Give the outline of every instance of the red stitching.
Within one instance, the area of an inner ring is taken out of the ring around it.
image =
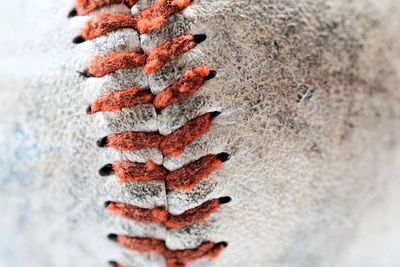
[[[179,37],[178,37],[169,42],[165,42],[154,49],[149,55],[145,66],[144,71],[149,74],[159,70],[163,66],[167,63],[177,58],[181,55],[197,46],[197,43],[194,35],[184,35]]]
[[[123,51],[121,52],[115,52],[109,53],[106,57],[97,56],[92,59],[89,64],[88,73],[92,76],[97,77],[101,77],[114,72],[118,70],[125,69],[129,69],[137,67],[144,66],[146,62],[146,55],[144,54],[133,52]]]
[[[162,166],[154,164],[151,160],[144,164],[127,161],[118,161],[112,164],[108,164],[99,170],[101,176],[106,176],[114,174],[117,176],[120,183],[125,183],[135,181],[165,180],[167,190],[171,191],[174,190],[188,190],[192,189],[203,179],[210,175],[215,170],[221,167],[221,164],[229,159],[229,155],[226,153],[221,153],[216,155],[208,155],[188,164],[177,170],[170,172]]]
[[[123,132],[111,134],[101,139],[97,142],[100,147],[109,147],[121,151],[132,151],[150,148],[159,148],[164,156],[171,156],[176,157],[181,154],[185,147],[200,137],[207,132],[211,125],[211,120],[220,114],[219,112],[213,112],[211,113],[207,113],[189,121],[179,129],[167,136],[163,136],[157,133],[137,132]]]
[[[166,182],[167,190],[188,190],[192,189],[203,179],[210,175],[210,173],[219,168],[220,168],[222,163],[229,159],[229,155],[225,153],[221,153],[217,155],[208,155],[201,158],[177,170],[170,173],[166,176]]]
[[[112,164],[112,170],[118,178],[120,183],[125,183],[133,181],[143,181],[160,180],[164,180],[166,175],[168,175],[168,171],[162,166],[157,165],[150,161],[144,164],[127,161],[120,161]]]
[[[127,89],[107,93],[96,100],[94,102],[88,109],[88,113],[94,113],[102,111],[111,111],[115,112],[119,111],[123,108],[128,108],[133,107],[140,104],[148,104],[152,103],[154,99],[154,95],[150,92],[145,90],[141,90],[136,87],[132,87]]]
[[[81,36],[86,40],[90,40],[116,30],[126,28],[131,28],[136,29],[137,20],[129,15],[111,13],[109,12],[103,12],[93,19],[87,22],[83,29],[81,31]]]
[[[179,156],[185,147],[201,136],[206,132],[207,132],[211,125],[211,121],[215,115],[220,113],[208,113],[201,116],[191,120],[183,126],[174,132],[164,138],[160,144],[160,149],[165,156]]]
[[[189,70],[184,73],[182,77],[170,86],[165,89],[156,96],[153,103],[155,108],[159,110],[163,109],[168,106],[185,100],[197,92],[199,89],[210,76],[210,75],[215,75],[215,73],[206,67],[198,67],[193,70]]]
[[[158,148],[162,140],[162,136],[156,133],[136,132],[124,132],[111,134],[107,137],[107,146],[112,148],[116,150],[125,151],[132,151],[144,149],[149,148]]]
[[[228,246],[226,242],[215,243],[213,242],[205,242],[200,245],[196,248],[192,249],[176,250],[171,250],[166,246],[165,241],[153,238],[147,238],[133,237],[122,235],[110,234],[109,239],[116,242],[124,248],[144,253],[155,253],[165,258],[167,262],[167,267],[171,267],[184,266],[189,263],[203,258],[207,258],[212,259],[218,257],[224,248]]]
[[[129,69],[144,66],[144,71],[149,74],[159,70],[167,63],[176,59],[181,55],[194,48],[199,43],[206,39],[201,35],[183,35],[160,45],[153,50],[149,55],[133,52],[126,51],[118,52],[113,52],[103,57],[97,56],[90,61],[88,70],[86,75],[97,77],[101,77],[122,69]]]
[[[152,102],[155,108],[159,110],[166,108],[167,106],[181,102],[185,100],[197,92],[207,79],[215,78],[216,72],[206,67],[198,67],[194,69],[186,71],[181,78],[176,81],[157,95],[156,96],[152,95],[150,91],[142,90],[136,87],[129,88],[113,92],[107,93],[95,100],[88,109],[88,113],[94,113],[102,111],[112,111],[116,112],[121,110],[123,108],[130,108],[140,104],[148,104]]]
[[[157,111],[187,99],[198,91],[206,81],[216,76],[216,72],[206,67],[199,67],[187,71],[177,80],[156,96],[149,91],[134,87],[124,89],[107,93],[99,97],[88,107],[87,111],[90,115],[99,112],[118,112],[125,108],[131,108],[137,105],[152,104]],[[100,169],[99,173],[103,176],[115,174],[120,182],[142,181],[161,180],[165,181],[167,191],[176,190],[190,190],[230,158],[226,152],[215,155],[208,155],[189,163],[176,171],[169,171],[164,167],[149,161],[145,163],[138,163],[127,161],[120,161],[109,164]],[[192,49],[207,38],[204,34],[194,35],[189,35],[180,36],[161,44],[148,54],[127,51],[113,52],[105,56],[96,56],[91,60],[87,71],[80,73],[85,77],[101,77],[122,69],[128,69],[142,67],[145,72],[149,74],[159,70],[165,65]],[[116,150],[129,151],[152,148],[158,148],[164,156],[179,156],[184,148],[207,132],[211,125],[212,121],[221,112],[210,112],[202,115],[189,121],[171,134],[164,136],[158,133],[140,132],[127,132],[113,133],[97,141],[99,147],[109,147]],[[155,4],[134,17],[120,14],[104,12],[88,22],[74,42],[78,43],[98,37],[121,28],[132,28],[142,33],[161,28],[168,17],[184,9],[190,4],[192,0],[160,0]],[[179,215],[170,214],[165,207],[146,209],[129,204],[109,201],[105,203],[106,208],[113,213],[130,220],[148,224],[160,224],[169,229],[177,229],[203,223],[224,204],[231,201],[230,196],[208,201]],[[142,252],[157,253],[166,259],[167,267],[185,267],[187,263],[204,258],[216,258],[227,245],[227,242],[205,242],[196,248],[180,250],[171,250],[166,246],[165,241],[153,238],[147,238],[110,234],[109,238],[125,248]],[[69,15],[86,15],[100,8],[113,4],[125,3],[130,8],[138,1],[134,0],[77,0],[75,9]],[[111,266],[122,267],[122,265],[114,261],[110,261]]]
[[[122,4],[122,3],[130,7],[134,6],[138,0],[76,0],[75,3],[75,9],[69,13],[72,14],[81,16],[86,15],[103,7],[115,4]]]
[[[181,11],[190,5],[193,0],[160,0],[156,4],[145,10],[138,16],[137,23],[137,28],[138,32],[142,34],[161,28],[168,17],[176,13]]]
[[[190,209],[179,215],[169,214],[167,210],[162,207],[151,209],[146,209],[124,203],[112,202],[110,201],[105,203],[106,208],[112,212],[122,217],[142,223],[151,224],[162,224],[169,229],[178,229],[205,222],[212,214],[218,210],[221,205],[230,202],[230,197],[222,197],[222,198],[210,200],[197,207]]]
[[[86,40],[92,39],[113,31],[124,28],[133,28],[141,34],[147,33],[161,28],[167,18],[176,13],[181,11],[190,5],[191,0],[160,0],[152,6],[135,16],[132,16],[107,12],[102,13],[93,19],[89,20],[84,28],[81,32],[81,36]],[[137,1],[107,0],[78,0],[77,2],[75,11],[77,15],[86,15],[102,7],[113,4],[125,3],[128,7],[132,7]]]

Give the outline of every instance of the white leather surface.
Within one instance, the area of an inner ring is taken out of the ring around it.
[[[171,18],[162,30],[140,37],[132,30],[122,30],[80,45],[72,45],[72,39],[88,18],[65,18],[73,4],[72,0],[3,1],[0,16],[3,32],[0,38],[0,91],[1,95],[0,118],[0,198],[2,205],[0,240],[0,266],[66,266],[106,266],[106,260],[115,259],[134,267],[163,266],[163,259],[156,256],[125,251],[105,238],[109,232],[164,238],[171,249],[195,247],[205,240],[229,242],[229,246],[217,260],[197,262],[189,266],[238,267],[275,267],[398,266],[400,259],[398,253],[400,236],[399,187],[400,72],[399,21],[400,7],[396,0],[374,1],[356,1],[198,0],[182,13]],[[102,93],[134,85],[148,87],[157,94],[185,71],[199,65],[206,65],[218,71],[218,77],[205,84],[197,94],[183,103],[167,108],[159,117],[150,105],[120,112],[88,116],[85,112],[87,105]],[[97,170],[105,164],[121,158],[142,162],[151,159],[173,170],[206,154],[229,152],[232,158],[190,192],[177,191],[167,195],[163,182],[136,183],[121,187],[113,177],[98,177]],[[208,40],[148,78],[139,70],[121,71],[103,78],[81,79],[75,71],[84,70],[93,55],[126,49],[150,51],[158,43],[187,32],[207,34]],[[151,150],[129,153],[119,153],[96,147],[95,140],[111,132],[127,130],[159,131],[167,135],[195,116],[216,110],[221,111],[207,134],[187,147],[179,158],[163,158],[159,151]],[[167,205],[172,213],[179,213],[219,196],[230,196],[233,200],[218,211],[206,224],[183,230],[166,232],[162,227],[131,223],[104,211],[103,201],[118,200],[144,207]],[[154,2],[142,0],[132,11],[136,12]],[[116,6],[113,11],[128,13],[128,8]]]

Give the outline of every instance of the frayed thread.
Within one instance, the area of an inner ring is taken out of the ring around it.
[[[108,164],[101,168],[99,172],[101,176],[108,176],[114,174],[116,175],[120,183],[126,183],[136,181],[165,181],[167,189],[168,191],[177,190],[189,190],[194,188],[199,182],[207,177],[215,170],[221,167],[222,163],[229,160],[230,155],[226,153],[220,153],[216,155],[208,155],[201,158],[186,165],[179,169],[173,171],[169,171],[161,165],[157,165],[153,162],[149,161],[146,163],[139,163],[128,161],[117,161],[112,164]]]
[[[163,207],[148,209],[141,208],[130,204],[114,202],[106,202],[105,205],[108,210],[115,214],[137,222],[149,224],[161,224],[170,229],[179,229],[197,224],[203,223],[217,211],[221,205],[230,202],[230,197],[222,197],[222,198],[210,200],[197,207],[191,209],[179,215],[175,215],[171,214]]]
[[[192,249],[174,250],[169,249],[166,245],[164,240],[157,239],[153,238],[148,238],[134,237],[122,235],[111,234],[107,237],[113,241],[125,248],[139,252],[144,253],[155,253],[165,258],[167,262],[167,267],[185,266],[189,263],[201,259],[212,259],[218,257],[222,250],[227,247],[228,244],[226,242],[222,242],[216,243],[208,241],[203,243],[197,247]]]

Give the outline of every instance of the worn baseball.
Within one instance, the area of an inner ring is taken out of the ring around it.
[[[267,0],[58,0],[2,1],[0,11],[0,101],[0,266],[29,267],[165,267],[394,267],[400,265],[400,96],[400,3],[396,0],[315,0],[311,1]]]

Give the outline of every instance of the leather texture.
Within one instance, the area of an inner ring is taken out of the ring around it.
[[[133,267],[164,267],[164,260],[158,256],[123,250],[106,238],[108,232],[165,239],[170,249],[192,248],[204,241],[226,241],[229,245],[217,259],[194,262],[190,267],[272,267],[395,266],[399,264],[400,215],[395,203],[399,203],[400,71],[399,22],[400,6],[396,0],[371,1],[367,0],[308,1],[264,0],[196,0],[184,11],[169,18],[161,30],[139,36],[133,29],[123,29],[76,46],[71,42],[90,16],[67,19],[67,14],[74,4],[72,0],[22,0],[2,3],[0,20],[6,32],[0,38],[2,62],[0,66],[1,105],[0,132],[0,199],[3,204],[0,235],[0,266],[40,267],[105,266],[108,260],[114,259]],[[163,182],[135,183],[121,186],[114,177],[99,177],[98,170],[106,164],[121,159],[143,162],[150,159],[172,171],[207,154],[229,152],[231,159],[192,190],[166,192]],[[207,66],[218,71],[216,78],[207,82],[196,95],[185,101],[167,108],[159,116],[151,105],[140,106],[117,113],[85,114],[85,108],[103,93],[136,85],[156,93],[162,91],[185,71],[198,66]],[[149,52],[158,44],[185,33],[207,33],[207,40],[154,74],[146,76],[141,69],[125,70],[100,78],[83,79],[76,72],[84,70],[93,56],[126,49]],[[210,131],[187,147],[179,158],[163,157],[157,149],[123,153],[96,147],[96,140],[110,133],[129,130],[152,131],[169,134],[191,119],[211,111],[223,112],[213,122]],[[146,208],[166,205],[171,213],[179,214],[208,200],[229,195],[233,201],[225,205],[204,224],[185,229],[168,231],[161,227],[130,222],[106,211],[102,205],[106,200],[120,201]],[[117,5],[103,9],[126,14],[139,12],[155,1],[142,0],[130,10],[125,6]]]

